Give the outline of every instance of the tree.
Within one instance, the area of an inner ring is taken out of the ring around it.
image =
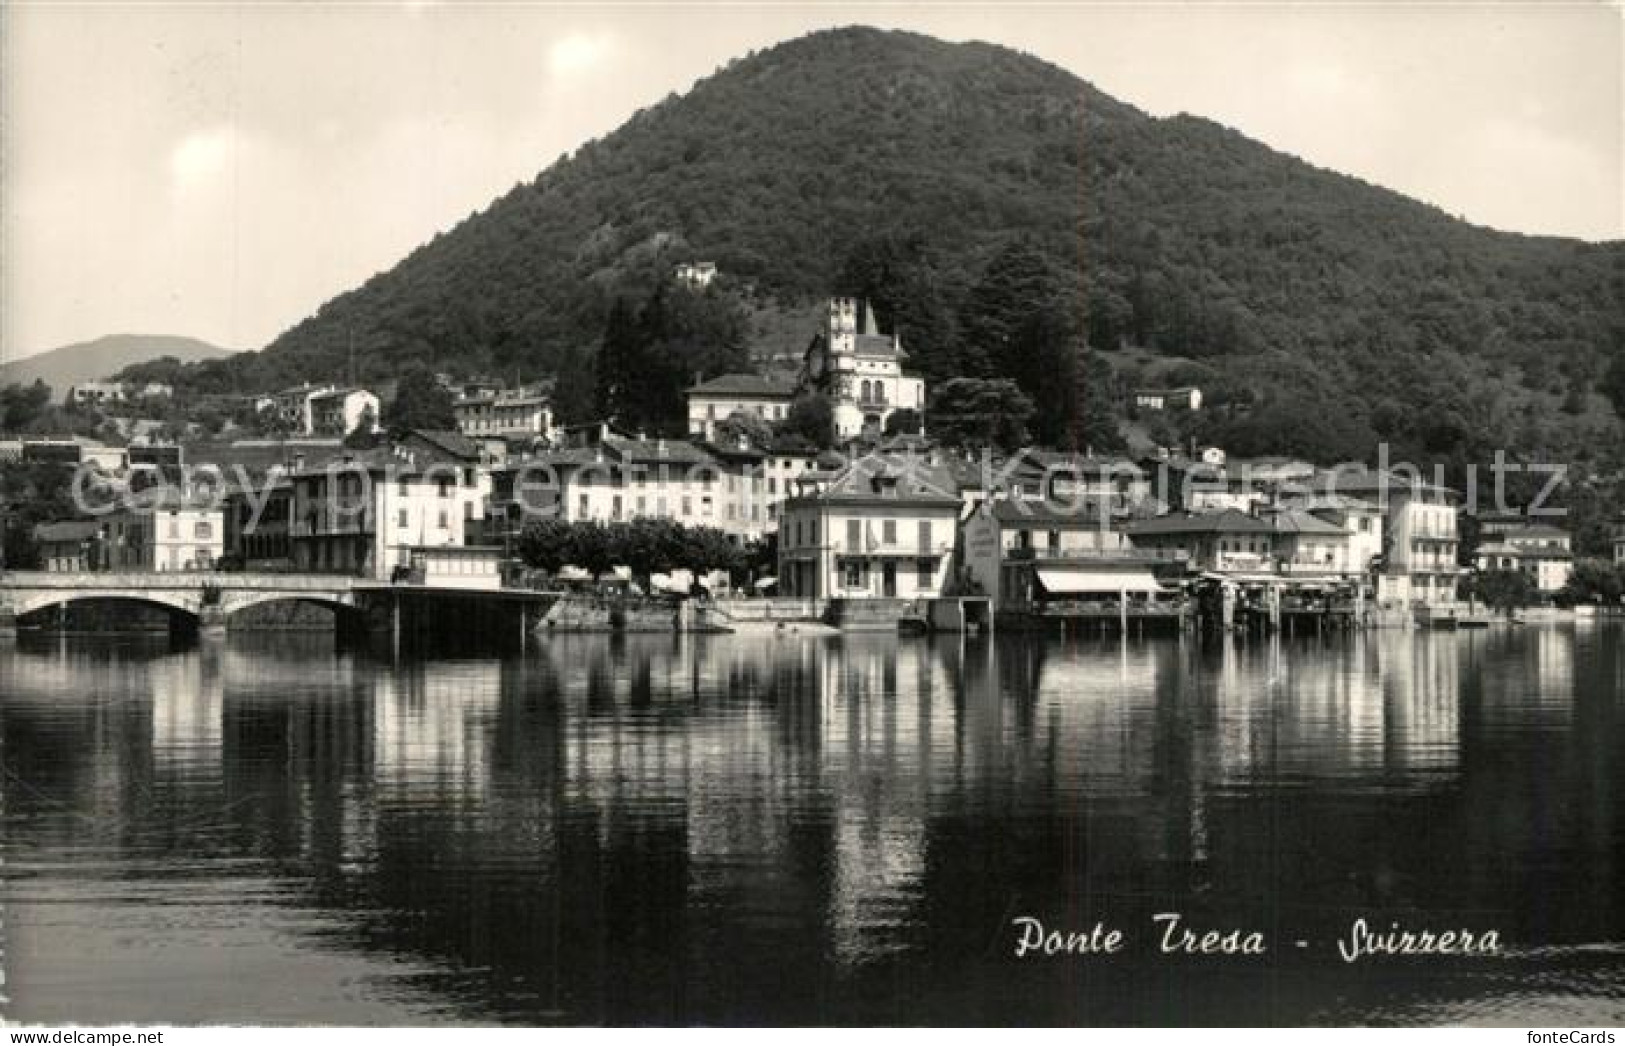
[[[1616,412],[1621,419],[1625,419],[1625,348],[1616,344],[1611,360],[1598,389],[1605,394],[1613,405]]]
[[[411,430],[448,430],[457,428],[451,393],[439,384],[435,377],[426,367],[415,365],[406,369],[399,380],[395,397],[384,410],[384,424],[391,433],[398,435]]]
[[[9,384],[0,390],[0,429],[13,432],[19,432],[31,430],[50,405],[51,389],[42,380],[36,379],[31,385]]]
[[[1465,595],[1510,615],[1514,609],[1530,605],[1537,600],[1538,594],[1533,580],[1525,572],[1515,569],[1499,569],[1478,572],[1468,576],[1464,585]]]
[[[719,569],[735,574],[745,566],[747,552],[717,528],[685,526],[671,520],[644,518],[607,524],[594,521],[571,523],[558,520],[537,520],[527,523],[518,540],[518,554],[530,566],[556,572],[566,566],[578,566],[598,575],[620,565],[630,568],[634,576],[646,580],[653,574],[688,568],[700,574]]]
[[[562,353],[556,376],[552,399],[555,421],[560,424],[568,425],[586,422],[605,415],[598,411],[596,359],[591,352],[572,346]]]
[[[617,298],[607,318],[597,366],[597,400],[601,414],[629,428],[670,435],[687,434],[685,391],[696,378],[750,369],[747,347],[748,320],[736,301],[726,293],[692,289],[666,280],[658,285],[635,313],[625,298]]]
[[[1112,366],[1095,351],[1080,344],[1076,373],[1075,392],[1067,442],[1069,449],[1108,452],[1121,450],[1126,445],[1120,430],[1120,398]]]
[[[836,294],[864,300],[873,307],[883,332],[898,335],[909,354],[912,367],[932,383],[957,375],[955,319],[941,273],[950,263],[927,245],[921,235],[885,233],[858,240],[848,252],[834,281]]]
[[[833,446],[836,436],[833,409],[826,397],[815,392],[798,397],[792,404],[785,419],[780,423],[779,430],[782,434],[804,440],[819,449],[827,449]]]
[[[1024,447],[1028,438],[1027,424],[1033,413],[1033,404],[1012,381],[1005,379],[990,380],[957,378],[942,384],[933,391],[927,413],[927,424],[934,437],[947,445],[976,448],[992,446],[1007,451]]]
[[[888,436],[903,435],[917,435],[921,432],[922,418],[918,411],[911,408],[901,408],[891,412],[887,417],[884,427],[884,435]]]
[[[376,446],[380,441],[375,411],[369,403],[364,408],[355,425],[345,436],[343,442],[345,447],[357,450],[364,450]]]
[[[643,356],[634,306],[624,297],[616,297],[606,320],[595,369],[596,380],[595,405],[597,416],[606,419],[616,419],[633,409],[637,387],[642,380]]]
[[[1575,560],[1568,581],[1558,597],[1562,602],[1617,605],[1625,593],[1625,570],[1604,559],[1587,558]]]
[[[742,440],[756,447],[764,447],[771,443],[774,433],[773,426],[759,414],[753,411],[735,410],[717,424],[718,440],[723,443],[735,443]]]

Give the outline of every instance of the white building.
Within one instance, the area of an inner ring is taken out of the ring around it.
[[[817,470],[805,474],[796,482],[800,491],[782,504],[779,525],[779,590],[783,595],[810,598],[917,598],[941,596],[948,583],[960,507],[957,483],[949,470],[922,457],[873,455],[859,459],[832,476]]]
[[[830,301],[824,331],[810,346],[804,359],[804,384],[822,390],[832,405],[837,438],[847,440],[866,434],[879,435],[891,414],[900,409],[914,410],[923,419],[926,404],[924,379],[904,372],[903,365],[909,356],[896,336],[881,335],[873,311],[850,298],[835,298]]]
[[[1135,406],[1144,410],[1164,411],[1172,409],[1199,410],[1202,403],[1202,394],[1200,389],[1195,387],[1181,387],[1177,388],[1151,388],[1138,390],[1134,395]]]
[[[1562,589],[1567,583],[1572,572],[1572,546],[1570,533],[1555,526],[1522,522],[1509,525],[1485,521],[1474,565],[1481,571],[1500,570],[1514,570],[1526,574],[1540,593],[1549,595]]]
[[[717,425],[736,413],[752,414],[771,424],[782,421],[788,416],[796,391],[795,380],[746,374],[726,374],[695,385],[687,390],[688,428],[691,437],[708,441],[718,440]]]
[[[740,540],[758,539],[769,527],[761,453],[745,447],[729,453],[683,440],[626,437],[605,425],[587,442],[509,464],[493,474],[489,514],[513,531],[527,518],[549,518],[572,522],[619,522],[640,519],[666,519],[687,526],[717,528]]]
[[[373,433],[379,430],[380,402],[375,394],[361,388],[343,388],[321,392],[310,397],[306,403],[310,428],[303,434],[344,436],[355,430],[369,414]]]
[[[180,571],[213,569],[224,552],[224,523],[222,507],[211,497],[189,497],[171,488],[155,488],[133,496],[131,505],[102,519],[107,569],[118,571]]]
[[[1288,501],[1290,507],[1307,511],[1318,518],[1341,528],[1348,536],[1347,551],[1348,573],[1369,574],[1377,565],[1384,549],[1383,514],[1376,505],[1358,498],[1333,495],[1313,495]]]
[[[314,468],[296,467],[288,477],[292,492],[289,532],[294,569],[303,572],[340,573],[389,581],[398,568],[411,568],[415,554],[427,548],[466,545],[474,524],[484,519],[486,493],[483,472],[477,465],[433,459],[399,448],[385,448]]]
[[[1459,539],[1456,492],[1410,475],[1361,467],[1332,470],[1315,479],[1316,492],[1366,501],[1382,512],[1383,554],[1375,578],[1379,610],[1405,610],[1418,607],[1449,607],[1458,602],[1458,581],[1463,572],[1457,562]]]
[[[675,275],[678,282],[692,289],[703,289],[710,286],[717,274],[717,266],[711,262],[691,262],[678,265],[675,271]]]
[[[453,408],[459,430],[465,435],[477,438],[526,438],[549,437],[554,429],[549,397],[537,390],[523,387],[514,389],[477,388],[460,394],[454,399]]]

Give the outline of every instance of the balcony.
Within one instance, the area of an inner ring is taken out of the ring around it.
[[[838,555],[846,557],[897,558],[938,558],[951,554],[952,546],[946,543],[931,545],[924,545],[917,543],[879,542],[873,543],[861,542],[856,545],[848,544],[837,546],[833,549]]]
[[[1004,558],[1006,562],[1041,561],[1074,561],[1164,564],[1189,562],[1189,552],[1183,549],[1161,548],[1126,548],[1114,549],[1092,548],[1071,548],[1063,546],[1059,548],[1049,547],[1018,547],[1005,549]]]

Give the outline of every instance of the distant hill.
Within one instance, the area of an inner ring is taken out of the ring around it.
[[[111,377],[129,365],[168,356],[185,363],[223,359],[233,352],[191,337],[174,336],[118,334],[60,347],[19,360],[0,364],[0,386],[14,383],[29,384],[42,379],[52,388],[54,399],[61,400],[72,385]]]
[[[719,286],[744,297],[770,352],[793,352],[798,338],[790,322],[847,280],[853,253],[878,240],[904,245],[911,298],[881,305],[881,325],[900,328],[918,366],[937,379],[952,374],[968,348],[958,317],[988,262],[1011,240],[1026,241],[1069,278],[1075,313],[1121,382],[1190,381],[1263,409],[1251,426],[1213,431],[1249,453],[1305,427],[1334,427],[1331,437],[1297,448],[1321,457],[1352,446],[1373,454],[1378,441],[1455,463],[1486,460],[1496,446],[1547,460],[1593,460],[1625,445],[1617,415],[1596,391],[1625,337],[1625,246],[1509,234],[1473,226],[1404,196],[1300,161],[1198,116],[1152,117],[1105,95],[1062,68],[1003,47],[857,28],[820,32],[744,57],[578,150],[284,333],[263,351],[197,370],[199,390],[265,388],[345,376],[351,342],[365,381],[417,360],[445,368],[542,374],[591,362],[610,302],[690,259],[716,262]]]

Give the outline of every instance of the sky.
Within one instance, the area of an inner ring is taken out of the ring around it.
[[[1302,159],[1398,190],[1476,223],[1506,230],[1600,240],[1625,238],[1625,26],[1620,5],[1601,3],[1448,4],[1212,3],[1165,4],[446,3],[11,3],[0,6],[0,362],[113,332],[190,335],[230,348],[256,348],[586,141],[610,133],[634,112],[713,73],[730,59],[827,26],[866,24],[1006,44],[1067,68],[1109,94],[1160,117],[1184,111],[1211,118]]]

